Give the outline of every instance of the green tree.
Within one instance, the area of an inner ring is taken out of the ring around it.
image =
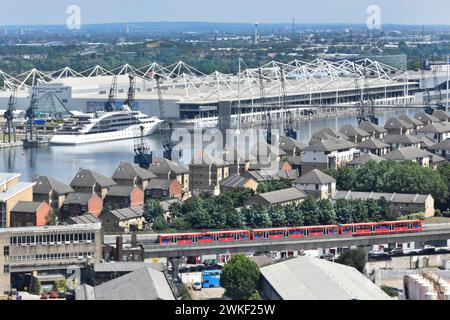
[[[255,205],[249,208],[245,208],[242,213],[243,213],[244,217],[245,217],[246,225],[252,228],[259,228],[270,227],[271,225],[270,215],[269,214],[267,208],[261,205]]]
[[[56,210],[51,209],[49,215],[46,216],[46,225],[57,225],[58,223],[58,216],[55,211]]]
[[[319,218],[320,214],[318,205],[316,199],[310,196],[308,196],[299,206],[299,208],[302,214],[303,220],[304,225],[307,226],[319,225]]]
[[[318,213],[318,217],[319,223],[320,225],[324,225],[335,224],[336,222],[336,214],[335,209],[333,205],[329,199],[321,199],[317,201]]]
[[[238,254],[231,257],[231,258],[225,265],[222,270],[221,279],[221,285],[225,290],[225,295],[235,300],[248,300],[254,293],[256,291],[260,275],[259,267],[256,263],[244,255],[242,254]]]
[[[168,227],[168,226],[167,222],[165,218],[161,216],[155,218],[153,223],[152,228],[155,231],[162,231],[167,229]]]
[[[145,203],[144,210],[144,218],[145,218],[147,222],[152,223],[159,217],[163,217],[164,215],[164,211],[159,202],[155,200],[150,200]]]
[[[269,209],[269,213],[270,219],[272,223],[272,227],[284,227],[286,224],[286,218],[284,210],[284,208],[280,206],[274,206]]]
[[[336,261],[337,263],[353,267],[362,273],[364,272],[364,270],[366,262],[366,255],[365,251],[361,248],[356,248],[358,249],[348,249],[344,251],[341,253]]]

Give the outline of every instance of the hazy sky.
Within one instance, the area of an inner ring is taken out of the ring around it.
[[[81,9],[81,23],[88,23],[155,21],[197,21],[220,22],[289,22],[294,18],[297,23],[328,23],[332,22],[353,23],[365,23],[368,16],[366,12],[368,6],[372,4],[378,5],[381,9],[382,23],[415,24],[450,24],[450,0],[293,0],[0,0],[2,9],[0,13],[0,25],[23,24],[65,24],[68,16],[65,11],[69,5],[78,5]]]

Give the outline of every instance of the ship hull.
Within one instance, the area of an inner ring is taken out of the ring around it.
[[[128,139],[132,139],[136,137],[136,132],[140,132],[140,126],[144,127],[143,134],[144,136],[148,136],[154,133],[158,128],[161,122],[161,121],[149,124],[141,124],[136,127],[136,125],[131,126],[125,129],[113,132],[109,132],[89,134],[63,135],[65,134],[55,135],[49,141],[50,145],[59,145],[72,146],[77,145],[94,143]]]

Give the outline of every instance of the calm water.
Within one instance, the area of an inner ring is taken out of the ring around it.
[[[100,143],[77,146],[46,146],[36,149],[23,150],[22,148],[13,148],[0,150],[0,172],[17,172],[22,174],[22,181],[30,181],[37,175],[48,175],[58,179],[66,183],[69,183],[79,168],[88,168],[103,174],[107,176],[111,176],[120,161],[133,162],[134,155],[133,148],[133,139],[127,140]],[[320,120],[313,120],[296,123],[296,128],[299,133],[299,139],[305,143],[309,142],[311,136],[317,131],[324,127],[328,127],[338,130],[342,126],[346,124],[358,125],[356,117],[342,117],[340,118],[332,118]],[[157,135],[146,138],[148,145],[154,150],[154,155],[158,156],[162,156],[162,137]],[[383,126],[387,118],[405,113],[405,111],[388,111],[379,115],[380,122]],[[183,150],[183,157],[180,162],[189,163],[192,153],[188,150]],[[413,115],[420,110],[406,110],[409,115]]]

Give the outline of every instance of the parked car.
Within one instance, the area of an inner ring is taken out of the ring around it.
[[[59,296],[58,295],[56,291],[54,291],[50,292],[50,296],[49,294],[50,299],[55,299]]]
[[[404,253],[403,248],[399,247],[397,247],[393,249],[389,252],[389,255],[394,256],[399,256],[404,255]]]
[[[380,258],[389,256],[389,254],[388,253],[381,250],[374,250],[369,252],[369,258]]]
[[[64,292],[58,292],[57,297],[60,299],[65,299],[66,297],[66,293]]]
[[[193,282],[192,288],[196,291],[201,291],[201,289],[202,287],[200,282],[195,282],[194,284]]]
[[[429,245],[425,245],[423,249],[420,251],[423,253],[435,253],[436,249],[434,246]]]
[[[43,292],[40,297],[40,299],[48,299],[48,294],[45,292]]]

